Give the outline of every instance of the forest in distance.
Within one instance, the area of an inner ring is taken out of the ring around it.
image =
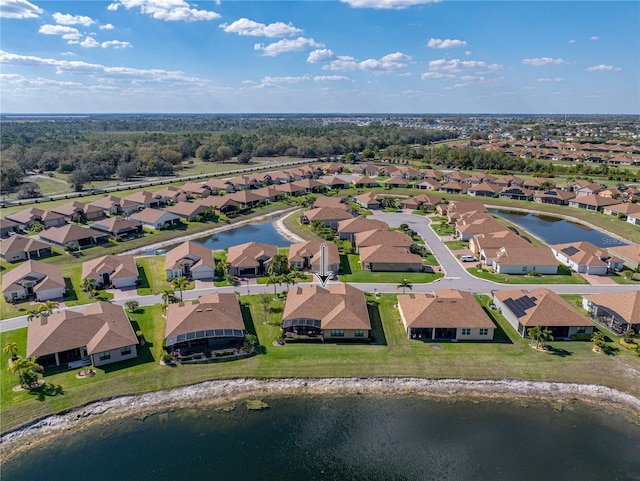
[[[287,115],[160,115],[12,116],[4,114],[2,118],[0,141],[3,168],[0,172],[0,194],[17,192],[19,198],[37,197],[37,185],[24,181],[28,173],[57,172],[65,175],[74,190],[82,190],[87,183],[112,179],[127,181],[138,177],[173,176],[190,160],[222,163],[232,160],[247,164],[254,158],[285,157],[337,159],[351,153],[362,159],[388,159],[446,168],[497,170],[551,174],[560,170],[565,174],[568,169],[545,162],[511,156],[501,152],[476,149],[454,149],[440,143],[448,140],[486,138],[488,134],[507,130],[519,137],[541,140],[557,137],[568,126],[587,125],[598,132],[596,142],[615,138],[617,132],[637,129],[637,118],[632,116],[592,117],[478,116],[339,115],[335,116]],[[603,173],[594,166],[587,174]],[[576,166],[576,173],[580,173],[584,167]]]

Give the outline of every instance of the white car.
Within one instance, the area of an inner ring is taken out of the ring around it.
[[[463,262],[473,262],[478,260],[477,257],[470,255],[464,255],[460,257],[460,260]]]

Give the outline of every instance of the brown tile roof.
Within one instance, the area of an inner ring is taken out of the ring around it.
[[[163,216],[167,216],[171,219],[179,219],[179,216],[161,209],[151,208],[145,208],[138,212],[131,214],[130,219],[137,220],[143,223],[154,223],[159,221]]]
[[[379,194],[372,192],[365,192],[365,193],[354,196],[353,198],[358,201],[366,203],[366,204],[379,203],[381,197]]]
[[[139,191],[124,197],[123,199],[131,202],[135,202],[139,204],[144,204],[158,202],[162,196],[157,194],[153,192],[145,191]]]
[[[390,231],[386,229],[363,231],[355,233],[354,240],[356,247],[364,247],[376,245],[384,245],[390,247],[400,247],[409,248],[413,243],[413,239],[403,232],[395,231]]]
[[[351,214],[340,208],[321,207],[305,211],[303,214],[310,222],[317,220],[325,221],[329,221],[333,220],[338,221],[354,218]]]
[[[467,191],[481,192],[485,192],[498,193],[503,189],[499,185],[487,183],[486,182],[482,182],[472,186],[467,187]]]
[[[372,178],[367,176],[361,176],[357,177],[354,177],[352,181],[354,185],[378,185],[378,182]]]
[[[408,328],[491,328],[496,327],[476,301],[471,293],[453,290],[434,290],[434,297],[427,294],[414,294],[398,295],[398,305],[404,325]]]
[[[350,208],[344,197],[338,197],[320,196],[314,201],[313,208],[319,208],[324,207],[337,208],[341,209],[346,210]]]
[[[501,265],[516,265],[539,266],[557,266],[558,262],[550,248],[546,247],[507,247],[499,249],[494,261]]]
[[[524,306],[534,304],[530,307],[517,310],[513,313],[521,324],[526,327],[532,327],[538,325],[546,327],[549,326],[590,326],[591,322],[557,294],[551,290],[546,288],[538,288],[532,291],[522,290],[508,290],[494,291],[494,295],[509,308],[510,300],[517,303],[519,299],[528,298],[526,303],[519,303]]]
[[[51,245],[41,241],[33,237],[16,234],[8,239],[4,240],[0,243],[0,255],[6,258],[8,256],[15,253],[22,253],[39,249],[51,248]]]
[[[276,245],[255,242],[246,243],[232,246],[228,248],[227,257],[227,262],[233,267],[250,267],[258,264],[258,259],[266,259],[265,262],[269,262],[274,256],[278,254],[278,249]]]
[[[354,217],[354,218],[343,220],[338,223],[337,231],[340,233],[356,233],[374,230],[388,230],[389,228],[385,222],[373,219],[368,219],[364,217]]]
[[[485,249],[492,249],[490,248],[498,249],[502,247],[528,247],[532,245],[522,237],[508,229],[502,231],[475,235],[473,240],[480,250]]]
[[[578,241],[580,242],[567,243],[551,245],[550,248],[561,253],[575,262],[579,264],[592,265],[603,265],[603,259],[611,259],[615,261],[621,261],[606,250],[598,247],[591,243],[586,241]]]
[[[182,259],[189,258],[194,262],[191,269],[193,269],[202,265],[215,268],[215,262],[213,258],[213,253],[211,249],[197,242],[191,241],[186,241],[167,252],[165,259],[165,270],[176,269],[180,269]]]
[[[617,204],[620,202],[615,199],[600,196],[595,194],[588,195],[577,197],[569,201],[571,205],[573,203],[597,207],[602,207]]]
[[[413,269],[420,269],[422,265],[422,259],[419,255],[408,252],[405,248],[380,244],[381,245],[373,245],[359,248],[360,263],[365,263],[405,264],[410,264]]]
[[[227,195],[220,196],[218,195],[212,195],[199,201],[200,204],[206,206],[212,206],[218,209],[225,207],[232,206],[236,208],[239,208],[241,204],[237,201],[234,200]]]
[[[331,186],[336,185],[349,185],[349,182],[337,176],[329,176],[327,177],[323,177],[319,179],[319,183],[320,182],[325,185]]]
[[[622,213],[628,215],[637,216],[640,212],[640,204],[630,203],[622,203],[611,205],[606,207],[605,210],[610,210],[615,213]]]
[[[333,286],[328,289],[316,286],[301,287],[297,286],[289,290],[283,313],[283,321],[305,318],[310,318],[320,320],[322,329],[357,329],[370,330],[371,326],[365,299],[363,292],[353,286],[341,283]]]
[[[612,247],[608,248],[608,250],[619,256],[637,263],[640,263],[640,244],[630,244],[628,245]]]
[[[629,324],[640,324],[640,291],[635,290],[631,291],[588,295],[582,296],[595,304],[605,307],[609,310],[616,313]]]
[[[111,279],[115,279],[131,277],[138,277],[138,268],[132,255],[106,255],[95,259],[87,261],[82,264],[82,273],[81,278],[82,280],[90,278],[98,281],[102,281],[102,273],[109,273]]]
[[[28,260],[8,272],[2,276],[2,291],[7,292],[11,286],[15,290],[15,284],[25,278],[30,276],[31,273],[36,273],[45,276],[33,289],[37,290],[53,288],[65,286],[65,282],[60,268],[50,264],[33,260]]]
[[[89,355],[138,344],[138,340],[126,314],[121,306],[102,301],[98,301],[89,305],[81,311],[57,311],[48,317],[40,317],[33,320],[28,326],[27,355],[37,357],[86,346]]]
[[[217,329],[232,329],[244,331],[245,327],[236,293],[214,293],[201,296],[199,300],[182,303],[168,304],[164,339],[187,333]]]
[[[197,215],[201,215],[208,212],[209,206],[204,205],[198,202],[185,202],[177,202],[176,204],[166,207],[165,211],[181,216],[185,216],[189,217]]]
[[[69,224],[59,227],[52,227],[39,233],[40,238],[46,240],[60,244],[64,244],[82,239],[89,238],[89,237],[98,238],[108,236],[104,233],[90,228],[81,227],[74,224]]]
[[[96,230],[100,230],[110,232],[116,232],[123,229],[136,228],[142,224],[138,221],[121,217],[110,217],[108,218],[94,222],[93,226]]]
[[[5,216],[6,218],[19,224],[26,224],[30,222],[36,218],[42,218],[46,211],[42,209],[35,207],[28,208]]]
[[[91,202],[90,203],[91,205],[99,207],[103,209],[107,210],[111,208],[116,205],[120,205],[121,199],[118,197],[111,195],[107,195],[99,199]]]
[[[236,192],[227,195],[229,199],[233,200],[241,204],[245,204],[263,201],[266,198],[251,191],[245,190],[240,191]]]
[[[564,201],[575,198],[575,193],[558,189],[553,189],[543,192],[538,192],[534,194],[534,198],[547,198],[560,199]]]
[[[290,245],[288,256],[289,262],[296,261],[301,261],[305,258],[312,258],[312,262],[315,264],[320,262],[321,254],[321,245],[327,245],[327,264],[339,264],[340,260],[338,248],[336,244],[332,242],[310,241],[304,241],[306,242],[295,243]]]
[[[425,186],[429,186],[433,187],[434,190],[440,189],[442,185],[440,182],[432,178],[425,178],[425,179],[415,183],[414,186],[416,187]]]

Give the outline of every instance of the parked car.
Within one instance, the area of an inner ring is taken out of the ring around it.
[[[473,262],[478,260],[477,257],[470,255],[464,255],[460,257],[460,260],[463,262]]]

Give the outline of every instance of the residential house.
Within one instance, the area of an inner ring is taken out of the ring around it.
[[[192,202],[181,201],[173,205],[170,205],[165,208],[165,211],[176,215],[190,222],[196,221],[197,218],[203,219],[210,211],[211,207],[202,204],[199,199]]]
[[[215,276],[215,263],[211,249],[197,242],[191,241],[186,241],[167,252],[165,259],[165,269],[166,277],[170,280],[176,278],[184,277],[190,280],[208,280],[212,281]]]
[[[83,227],[73,224],[70,224],[59,227],[52,227],[39,233],[41,239],[63,248],[70,244],[79,250],[85,247],[89,247],[103,243],[108,241],[108,234],[91,228]]]
[[[623,261],[625,267],[628,267],[629,269],[636,270],[640,267],[640,244],[636,243],[626,245],[613,247],[609,247],[608,250],[618,257]]]
[[[101,208],[105,214],[112,215],[116,215],[122,213],[121,202],[121,198],[111,195],[107,195],[99,199],[91,202],[88,204],[90,205]]]
[[[182,189],[172,186],[168,186],[154,192],[155,194],[166,198],[168,203],[172,203],[187,202],[190,198],[189,194]]]
[[[572,335],[581,334],[591,334],[594,329],[593,323],[551,289],[541,287],[530,291],[518,289],[512,290],[501,290],[493,291],[493,301],[498,310],[508,321],[521,336],[525,338],[529,337],[528,329],[538,326],[546,330],[550,330],[555,339],[570,339]]]
[[[289,183],[276,184],[274,188],[283,196],[294,196],[301,195],[306,192],[304,187],[294,182]]]
[[[345,169],[344,165],[343,164],[335,163],[331,163],[326,165],[325,164],[322,168],[322,169],[325,174],[332,175],[338,174],[342,173]]]
[[[579,185],[574,188],[573,191],[576,195],[577,198],[595,195],[602,191],[604,188],[599,185],[591,183],[587,183],[585,184]]]
[[[9,220],[5,218],[0,218],[0,237],[5,238],[10,236],[19,231],[19,224],[13,221]]]
[[[245,190],[241,190],[227,195],[228,198],[240,204],[240,208],[248,208],[256,206],[265,203],[266,201],[264,197],[255,193],[254,191]]]
[[[170,212],[163,210],[151,208],[146,208],[141,211],[131,214],[129,219],[140,222],[145,227],[156,230],[170,227],[181,223],[181,220],[179,216]]]
[[[94,222],[91,227],[96,230],[107,233],[112,237],[118,237],[122,239],[137,237],[141,235],[143,231],[141,222],[129,218],[115,217],[111,217]]]
[[[44,367],[67,365],[70,369],[84,365],[92,365],[97,367],[121,361],[133,359],[137,356],[138,339],[123,307],[102,300],[89,305],[80,311],[60,310],[46,317],[41,316],[33,320],[28,326],[26,353],[28,357],[36,357],[37,363]]]
[[[36,207],[30,207],[30,208],[6,215],[5,218],[18,224],[23,230],[30,230],[34,223],[37,222],[41,224],[45,227],[53,227],[65,225],[66,221],[63,215],[50,211],[46,211]]]
[[[251,191],[256,195],[262,198],[264,203],[270,202],[274,202],[285,195],[276,188],[272,186],[265,186]]]
[[[361,164],[358,164],[352,167],[352,173],[365,176],[372,175],[380,175],[381,169],[374,165],[370,163],[365,163]]]
[[[352,181],[354,187],[359,189],[366,188],[374,188],[379,187],[378,182],[370,177],[366,176],[362,176],[360,177],[354,177]]]
[[[351,207],[345,197],[330,197],[320,195],[322,196],[317,197],[312,206],[312,208],[326,208],[324,207],[342,209],[350,213]]]
[[[503,247],[498,250],[492,263],[492,267],[497,274],[529,274],[534,272],[540,275],[555,275],[558,271],[558,263],[552,251],[547,247]]]
[[[76,201],[72,201],[65,204],[58,206],[51,207],[51,211],[57,214],[64,216],[65,220],[69,222],[79,222],[87,220],[95,220],[105,216],[104,209],[98,206],[91,204],[86,204]]]
[[[603,212],[605,215],[618,216],[626,218],[630,215],[636,217],[640,217],[640,204],[630,203],[617,203],[619,204],[610,205],[603,208]]]
[[[506,227],[490,215],[483,213],[476,213],[473,215],[469,215],[465,218],[458,219],[455,228],[455,237],[461,241],[468,241],[473,237],[480,234],[487,234],[504,231]]]
[[[571,199],[575,198],[575,194],[573,192],[556,189],[553,189],[542,192],[537,190],[533,197],[533,201],[539,203],[551,204],[558,205],[567,205]]]
[[[310,224],[315,221],[321,221],[325,226],[336,230],[340,221],[353,218],[353,215],[343,209],[326,207],[322,207],[320,208],[311,209],[302,213],[299,221],[303,224]]]
[[[629,291],[621,292],[585,295],[582,302],[583,308],[587,310],[589,317],[618,335],[622,335],[630,329],[633,329],[636,333],[640,332],[640,290],[631,290]]]
[[[500,198],[505,198],[515,200],[522,200],[526,201],[528,200],[532,200],[534,195],[534,191],[518,186],[511,186],[509,187],[505,187],[499,194]]]
[[[454,223],[463,213],[470,212],[488,212],[483,202],[477,201],[453,201],[448,204],[441,204],[437,206],[437,210],[440,215],[446,215],[449,223]]]
[[[530,180],[524,183],[522,187],[535,191],[548,190],[555,187],[555,182],[551,179],[538,177]]]
[[[241,277],[246,276],[261,276],[265,275],[272,260],[278,253],[278,249],[276,245],[268,244],[257,242],[250,242],[242,244],[228,247],[227,260],[230,266],[230,274]]]
[[[350,184],[349,182],[336,175],[334,175],[320,178],[318,181],[330,189],[345,189],[349,188]]]
[[[48,300],[62,298],[66,291],[65,282],[61,271],[59,267],[43,262],[33,260],[29,260],[25,262],[4,274],[2,278],[2,290],[4,298],[8,302],[12,302],[26,299],[32,296],[37,300],[41,302]]]
[[[364,294],[361,290],[347,284],[340,283],[329,288],[314,286],[303,287],[295,286],[289,290],[284,308],[281,327],[285,336],[289,338],[316,339],[326,341],[355,340],[365,340],[371,338],[371,326]]]
[[[388,247],[401,247],[408,252],[410,248],[414,243],[412,238],[403,232],[397,231],[390,231],[388,228],[378,229],[355,233],[353,242],[358,254],[363,246],[364,247],[379,245],[384,245]]]
[[[212,194],[212,188],[209,183],[197,182],[189,181],[182,185],[180,189],[183,192],[189,197],[198,196],[196,197],[205,198]]]
[[[494,180],[493,183],[503,188],[514,186],[523,186],[524,182],[523,179],[513,175],[514,174],[510,174]]]
[[[443,176],[443,182],[447,183],[448,182],[463,182],[467,179],[471,177],[471,175],[457,170],[452,171],[444,173]]]
[[[432,169],[428,169],[423,172],[424,176],[425,179],[429,179],[438,180],[443,178],[444,174],[442,171],[440,171]]]
[[[418,272],[423,270],[422,260],[421,256],[410,252],[406,248],[381,244],[376,245],[364,246],[359,248],[360,263],[363,270],[369,270],[373,272],[382,272],[386,271],[403,272]]]
[[[387,186],[390,188],[406,188],[410,187],[409,182],[408,180],[403,177],[399,176],[401,177],[391,177],[387,179],[382,182],[382,186]]]
[[[211,350],[241,347],[246,334],[245,327],[236,293],[214,293],[201,296],[198,300],[169,304],[166,311],[165,339],[166,351],[171,352],[177,351],[183,354]]]
[[[324,184],[314,179],[310,178],[306,178],[292,183],[293,187],[300,187],[306,193],[320,192],[324,188]]]
[[[497,197],[502,190],[502,187],[498,186],[498,185],[485,182],[480,182],[482,183],[473,184],[467,187],[467,193],[469,196],[482,197]]]
[[[200,205],[208,207],[212,207],[222,213],[226,214],[240,209],[241,205],[239,202],[232,199],[227,195],[218,196],[216,195],[212,195],[199,201]]]
[[[481,340],[492,341],[494,334],[495,326],[471,293],[449,289],[433,291],[433,296],[426,294],[402,294],[397,297],[399,313],[409,339],[426,340]]]
[[[568,267],[575,272],[594,275],[605,275],[614,270],[621,270],[623,267],[623,261],[606,250],[598,247],[591,243],[586,241],[581,241],[577,242],[551,245],[550,247],[555,257],[559,262]]]
[[[139,191],[122,198],[130,203],[134,203],[138,205],[138,209],[149,208],[159,208],[167,204],[167,199],[160,194],[156,194],[155,192],[143,191]],[[185,190],[183,186],[183,190]]]
[[[291,268],[298,268],[302,270],[308,270],[319,273],[323,271],[322,260],[322,249],[325,248],[326,270],[332,273],[332,278],[336,279],[337,277],[340,265],[340,258],[338,248],[336,244],[331,242],[309,241],[295,243],[290,245],[288,256],[288,261]]]
[[[627,222],[632,224],[633,225],[640,225],[640,213],[629,213],[626,220]]]
[[[569,206],[593,211],[602,211],[604,207],[617,204],[620,202],[614,199],[599,196],[595,194],[585,195],[571,199],[569,201]]]
[[[128,287],[135,287],[137,283],[139,274],[137,265],[132,255],[107,255],[87,261],[82,264],[82,269],[81,280],[92,279],[96,282],[96,286],[101,287],[121,289]]]
[[[381,208],[381,195],[369,191],[352,197],[353,201],[365,209],[374,210]]]
[[[440,191],[447,193],[460,194],[467,192],[468,185],[462,183],[457,181],[453,181],[444,184],[440,186]]]
[[[415,183],[413,187],[424,190],[430,190],[437,191],[441,189],[442,185],[438,180],[431,178],[425,178],[425,179]]]
[[[232,193],[235,191],[235,187],[233,185],[228,179],[216,178],[209,178],[204,184],[205,188],[209,188],[210,194],[214,195],[222,193]]]
[[[52,246],[33,237],[16,234],[0,243],[0,255],[6,262],[13,262],[38,258],[46,256],[52,255]]]
[[[469,248],[474,255],[478,256],[481,262],[488,266],[492,266],[495,257],[501,248],[508,247],[531,247],[530,242],[515,233],[509,229],[506,229],[501,231],[478,234],[472,237],[469,242]]]
[[[344,220],[339,222],[337,226],[338,239],[347,240],[354,242],[356,234],[361,232],[377,230],[388,230],[389,228],[385,222],[379,220],[369,219],[362,217],[356,217]]]

